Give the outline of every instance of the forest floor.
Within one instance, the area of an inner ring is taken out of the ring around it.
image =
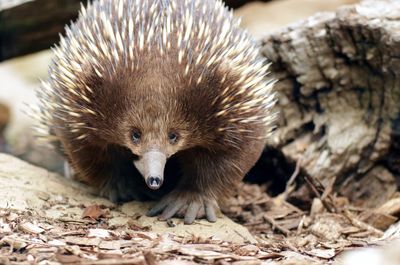
[[[378,209],[368,209],[351,206],[346,198],[336,196],[331,187],[325,187],[311,179],[306,179],[307,186],[314,194],[310,205],[290,203],[286,199],[295,188],[289,184],[283,193],[275,197],[268,196],[266,192],[267,185],[242,184],[237,193],[223,208],[224,214],[248,229],[252,236],[224,217],[214,225],[201,220],[190,226],[183,225],[180,219],[172,219],[167,222],[147,221],[156,219],[143,216],[143,209],[114,205],[106,200],[83,196],[79,184],[68,184],[64,187],[64,181],[70,181],[7,155],[0,155],[0,184],[3,188],[0,192],[0,196],[4,199],[0,204],[0,264],[201,264],[342,264],[340,256],[344,251],[368,246],[380,246],[398,237],[400,231],[396,225],[386,229],[396,218],[392,215],[400,209],[398,198],[387,202]],[[295,171],[290,182],[295,184],[294,179],[301,176]],[[31,176],[29,172],[38,172],[37,176]],[[131,215],[122,215],[127,211]],[[225,228],[229,232],[221,233]]]

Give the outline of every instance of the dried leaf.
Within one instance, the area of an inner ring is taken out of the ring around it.
[[[150,240],[154,240],[159,237],[158,236],[158,235],[154,233],[150,232],[134,232],[136,233],[132,234],[132,237],[137,237]]]
[[[98,220],[99,218],[104,217],[106,216],[106,212],[98,205],[93,205],[86,207],[83,212],[82,217],[83,218],[89,218],[94,220]]]
[[[101,239],[99,238],[88,238],[76,237],[68,236],[70,237],[66,237],[65,240],[68,244],[71,244],[81,246],[99,246]]]
[[[89,229],[89,232],[87,236],[90,237],[106,238],[110,237],[110,232],[108,230],[102,229]]]
[[[209,260],[212,259],[219,259],[231,257],[233,256],[230,254],[226,254],[214,251],[204,250],[200,250],[198,249],[194,246],[190,247],[181,247],[177,250],[181,253],[187,255],[194,256],[205,259]]]
[[[336,254],[334,249],[314,249],[310,251],[307,251],[307,254],[321,258],[325,259],[329,259],[333,258]]]
[[[55,239],[51,240],[47,243],[51,246],[66,246],[66,243],[62,241]]]
[[[121,245],[119,241],[101,241],[101,242],[99,246],[100,249],[115,250],[119,250],[121,247]]]
[[[14,249],[21,249],[26,247],[27,245],[27,243],[23,240],[19,238],[15,238],[14,236],[7,236],[0,240],[0,245],[4,245],[5,244],[10,246]]]
[[[168,260],[163,260],[158,262],[157,265],[194,265],[199,264],[191,261],[182,260],[170,259],[166,259]]]
[[[110,251],[102,252],[98,253],[98,259],[116,259],[121,258],[123,254],[122,251],[118,250],[112,250]]]
[[[34,234],[39,234],[44,232],[45,230],[34,224],[29,222],[25,222],[20,224],[19,228],[23,231]]]
[[[156,265],[157,261],[157,260],[156,256],[151,252],[149,251],[144,253],[144,257],[147,264],[148,265]]]
[[[377,207],[376,212],[388,215],[398,215],[400,212],[400,198],[395,198],[386,202],[378,208]]]
[[[398,219],[395,217],[390,215],[377,212],[370,212],[360,217],[361,221],[362,221],[376,228],[384,231],[385,230],[391,225],[395,223]]]
[[[242,256],[253,256],[257,254],[259,250],[259,248],[257,246],[253,245],[245,245],[236,250],[235,253]]]
[[[71,255],[67,255],[57,254],[56,256],[56,260],[64,264],[73,263],[77,263],[81,261],[81,258],[77,257],[79,256]]]

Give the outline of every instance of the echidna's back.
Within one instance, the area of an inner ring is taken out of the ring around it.
[[[79,19],[68,28],[66,35],[55,50],[55,56],[49,70],[51,78],[43,84],[40,94],[42,102],[42,122],[45,126],[68,127],[69,137],[76,139],[84,139],[88,133],[88,122],[105,115],[104,108],[109,113],[118,113],[127,108],[116,106],[130,101],[123,99],[130,95],[139,96],[135,91],[144,88],[140,84],[147,82],[144,77],[156,74],[165,86],[167,96],[178,95],[176,89],[186,90],[184,106],[194,106],[187,111],[199,114],[193,119],[223,119],[223,122],[216,123],[220,132],[238,124],[245,127],[252,123],[263,124],[267,134],[272,120],[269,114],[273,100],[271,89],[264,77],[266,70],[264,59],[260,57],[253,41],[245,31],[239,28],[239,23],[219,0],[104,0],[94,2],[82,10]],[[117,88],[127,87],[129,83],[129,91]]]

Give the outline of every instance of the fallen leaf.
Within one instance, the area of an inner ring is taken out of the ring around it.
[[[119,241],[101,241],[100,245],[99,243],[99,247],[100,249],[113,250],[119,250],[121,247],[121,245]]]
[[[88,237],[92,237],[105,238],[110,237],[110,232],[108,230],[102,229],[89,229]]]
[[[150,252],[145,252],[144,255],[145,260],[147,264],[148,265],[156,265],[157,261],[157,259],[155,255],[152,252],[148,251]]]
[[[67,263],[77,263],[81,261],[81,260],[78,256],[72,255],[68,255],[56,254],[56,260],[64,264]]]
[[[68,236],[70,237],[66,237],[65,240],[68,244],[84,246],[99,246],[101,239],[99,238],[86,238],[76,237]]]
[[[98,256],[96,256],[100,259],[116,259],[121,258],[123,254],[121,250],[113,250],[109,251],[103,252],[98,253]]]
[[[333,249],[314,249],[312,250],[307,252],[307,254],[321,258],[325,259],[329,259],[333,258],[336,254],[335,250]]]
[[[50,241],[47,243],[51,246],[66,246],[66,243],[62,241],[55,239]]]
[[[0,245],[4,245],[5,244],[10,246],[14,249],[21,249],[26,247],[27,245],[27,243],[23,240],[19,238],[16,238],[12,236],[7,236],[0,240]]]
[[[83,218],[89,218],[94,220],[98,220],[100,217],[104,217],[106,216],[106,212],[98,205],[93,205],[86,207],[83,212],[82,217]]]
[[[21,223],[19,227],[22,231],[35,234],[39,234],[44,232],[45,230],[34,224],[29,222],[24,222],[26,223]]]
[[[257,254],[259,250],[259,248],[257,246],[253,245],[245,245],[236,250],[235,253],[242,256],[253,256]]]

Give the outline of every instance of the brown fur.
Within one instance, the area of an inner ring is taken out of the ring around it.
[[[159,1],[153,0],[140,2],[142,6],[135,9],[134,0],[108,1],[94,3],[67,31],[67,38],[63,39],[50,68],[50,79],[47,84],[49,92],[44,89],[40,93],[44,107],[45,118],[43,122],[58,138],[70,163],[82,180],[100,188],[102,194],[114,200],[142,199],[147,196],[158,197],[175,189],[165,200],[172,205],[162,214],[166,218],[175,212],[171,210],[174,201],[185,196],[183,211],[191,212],[187,220],[189,224],[198,205],[204,204],[197,216],[201,216],[214,202],[228,197],[243,177],[255,163],[263,149],[266,136],[271,129],[270,109],[273,104],[272,93],[264,79],[263,60],[258,54],[248,35],[237,27],[234,21],[220,3],[209,0],[202,1],[172,0]],[[180,164],[181,175],[176,171],[172,173],[167,163],[165,182],[165,190],[151,191],[146,188],[143,179],[132,163],[150,150],[156,150]],[[171,19],[172,31],[168,33],[168,45],[162,47],[161,37],[168,25],[162,24],[154,35],[153,41],[141,48],[141,34],[146,37],[143,28],[151,27],[154,20],[149,10],[154,3],[155,11],[167,24]],[[171,145],[167,137],[170,131],[179,134],[179,140]],[[127,25],[134,21],[134,40],[128,39]],[[132,133],[137,130],[141,132],[140,144],[132,140]],[[179,43],[186,35],[185,30],[191,34],[185,42]],[[169,12],[173,15],[169,21],[164,14]],[[208,211],[209,220],[214,220],[213,215]],[[220,35],[228,39],[220,43]],[[114,29],[109,30],[106,19]],[[99,35],[94,42],[90,36]],[[117,9],[120,3],[125,9]],[[202,33],[204,39],[196,39]],[[172,182],[174,187],[168,187]],[[224,33],[227,26],[229,31]],[[121,48],[118,44],[126,45]]]
[[[178,186],[182,188],[201,192],[219,200],[227,197],[233,192],[235,187],[255,163],[263,150],[265,139],[256,139],[263,136],[262,126],[249,125],[235,126],[235,131],[228,133],[219,133],[215,129],[220,127],[227,117],[219,121],[213,117],[215,110],[208,104],[218,91],[212,84],[219,84],[218,77],[209,75],[205,82],[190,90],[182,86],[176,93],[164,86],[176,87],[185,85],[171,78],[163,80],[162,76],[173,76],[170,64],[165,64],[163,69],[144,80],[131,75],[123,74],[108,82],[99,83],[94,77],[90,85],[98,92],[92,100],[97,104],[98,111],[103,113],[106,117],[98,116],[94,117],[88,116],[85,122],[91,127],[97,128],[84,143],[76,141],[73,135],[64,130],[57,131],[72,165],[81,179],[99,187],[103,186],[112,175],[121,173],[121,164],[130,164],[126,170],[134,172],[131,161],[136,157],[129,151],[129,147],[133,145],[130,136],[131,127],[142,126],[153,126],[151,119],[160,118],[159,125],[177,129],[185,138],[176,156],[183,170],[182,178]],[[159,145],[161,149],[168,149],[168,144],[160,139],[151,139],[160,141]],[[239,129],[252,131],[250,135],[242,134]],[[166,89],[160,91],[156,88],[161,85]],[[150,65],[149,70],[156,66]],[[134,88],[137,84],[141,89]]]

